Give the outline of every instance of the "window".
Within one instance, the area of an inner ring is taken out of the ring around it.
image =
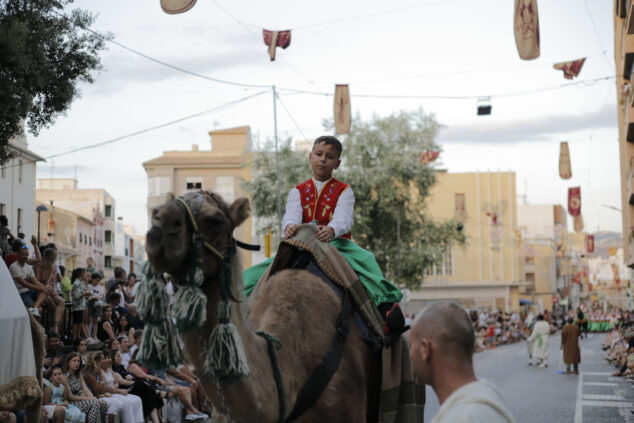
[[[89,237],[89,246],[92,246],[92,237]]]
[[[166,194],[170,192],[170,188],[171,180],[169,176],[153,176],[148,178],[148,196],[155,196],[162,195]]]
[[[82,235],[80,232],[79,237],[79,241],[81,244],[82,240]]]
[[[0,203],[0,215],[4,215],[6,214],[5,212],[6,208],[6,204],[2,203]]]
[[[108,230],[106,230],[104,234],[105,242],[108,243],[112,242],[112,231]]]
[[[111,205],[106,205],[105,208],[105,217],[111,217],[113,216],[113,212],[112,207]]]
[[[233,203],[235,198],[234,187],[234,176],[222,176],[220,177],[216,177],[215,183],[216,183],[215,189],[216,193],[220,194],[225,201],[229,204]]]
[[[112,268],[112,257],[110,256],[106,256],[104,257],[105,267],[108,268]]]
[[[17,233],[18,233],[22,232],[22,228],[23,210],[20,208],[18,208],[17,211]]]
[[[202,189],[202,182],[203,178],[201,177],[196,176],[192,177],[187,177],[185,178],[186,186],[186,190],[198,190]]]
[[[128,256],[129,256],[129,251],[127,247],[125,249],[125,254],[123,255]]]
[[[0,171],[0,175],[2,179],[5,179],[6,177],[6,167],[2,167]]]
[[[18,171],[18,181],[21,185],[23,178],[23,161],[21,160],[19,160]]]

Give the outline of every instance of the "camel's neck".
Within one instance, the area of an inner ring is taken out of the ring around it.
[[[219,384],[211,377],[204,375],[202,371],[205,358],[204,346],[208,341],[212,330],[218,323],[218,309],[222,300],[218,281],[206,281],[204,289],[207,296],[207,320],[200,331],[193,331],[183,334],[182,338],[185,344],[185,356],[196,368],[206,392],[214,406],[220,410],[232,416],[232,420],[241,421],[245,420],[241,415],[248,416],[250,420],[259,415],[263,418],[259,421],[275,420],[278,414],[277,403],[277,393],[265,342],[260,336],[255,335],[254,330],[247,320],[246,301],[237,303],[231,301],[231,322],[237,330],[238,338],[244,348],[250,373],[248,377],[243,377],[236,382],[224,384]],[[231,288],[235,297],[245,301],[239,259],[234,258],[232,265],[233,278]]]

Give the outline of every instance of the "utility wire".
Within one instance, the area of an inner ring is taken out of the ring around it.
[[[588,86],[593,85],[600,81],[607,80],[611,80],[617,78],[614,76],[608,76],[589,80],[579,81],[554,86],[531,90],[495,94],[485,95],[446,96],[438,95],[393,95],[371,94],[350,94],[351,97],[370,98],[414,99],[436,99],[455,100],[478,99],[483,97],[498,98],[512,97],[528,95],[555,90],[575,86]],[[326,96],[334,96],[334,93],[292,89],[282,87],[279,89],[296,94],[302,94]]]
[[[613,72],[615,71],[613,63],[610,60],[607,55],[607,51],[604,48],[597,28],[593,17],[588,5],[587,0],[583,0],[584,2],[585,7],[589,17],[592,24],[593,29],[600,47],[603,51],[603,54],[605,58],[608,63],[608,65]]]
[[[301,128],[291,114],[289,110],[286,106],[282,99],[278,93],[277,98],[288,116],[295,126],[296,128],[302,136],[304,140],[308,139],[308,138],[304,133]]]
[[[180,118],[175,120],[164,123],[140,130],[124,135],[101,142],[80,147],[45,157],[45,159],[52,159],[82,151],[96,148],[115,143],[129,138],[173,125],[187,120],[207,114],[221,111],[234,106],[247,100],[269,92],[269,89],[259,92],[228,103],[186,116]],[[5,169],[16,167],[21,164],[15,164],[10,166],[1,166]],[[24,164],[34,163],[38,160],[32,160],[21,163]]]

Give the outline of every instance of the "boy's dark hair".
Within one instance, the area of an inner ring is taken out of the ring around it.
[[[55,338],[61,340],[60,334],[56,332],[50,332],[47,337],[47,341],[50,341],[50,339]]]
[[[141,329],[136,329],[133,335],[134,339],[137,340],[142,338],[143,334],[143,330]]]
[[[61,276],[64,277],[65,275],[66,270],[65,266],[61,265],[59,265],[59,268]]]
[[[102,277],[101,273],[97,272],[94,272],[93,274],[92,272],[91,279],[97,279],[101,280],[102,278]]]
[[[332,145],[338,153],[338,157],[340,157],[342,153],[342,145],[340,141],[336,138],[333,136],[324,135],[326,136],[321,136],[315,139],[315,141],[313,145],[313,149],[317,144],[323,143],[327,145]]]
[[[132,272],[128,274],[127,279],[129,281],[131,277],[134,277],[136,281],[137,277],[138,276],[134,273]]]
[[[72,273],[71,278],[72,282],[79,278],[85,273],[85,269],[83,268],[75,268]]]
[[[125,278],[125,275],[126,273],[124,269],[120,267],[116,267],[114,270],[114,275],[115,279],[121,279]]]
[[[11,244],[12,250],[15,252],[17,252],[23,245],[27,245],[20,239],[14,239]]]
[[[8,220],[7,216],[3,215],[0,215],[0,225],[3,226],[8,226]]]
[[[111,303],[119,303],[121,299],[121,295],[120,294],[116,292],[112,292],[108,297],[108,302]]]
[[[22,232],[19,232],[17,236],[19,238],[23,240],[24,240],[25,236],[26,235]]]

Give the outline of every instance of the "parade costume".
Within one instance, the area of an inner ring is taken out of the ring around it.
[[[340,252],[356,273],[367,290],[370,297],[377,306],[386,303],[395,303],[401,300],[402,294],[397,287],[385,279],[372,253],[360,247],[351,240],[350,230],[352,226],[354,206],[354,195],[352,189],[346,184],[334,178],[324,181],[318,181],[313,178],[298,185],[290,191],[287,200],[286,211],[282,225],[284,229],[290,224],[310,223],[315,221],[319,225],[326,225],[333,228],[335,237],[330,243]],[[275,258],[271,258],[246,270],[243,275],[246,295],[250,294],[260,278]]]

